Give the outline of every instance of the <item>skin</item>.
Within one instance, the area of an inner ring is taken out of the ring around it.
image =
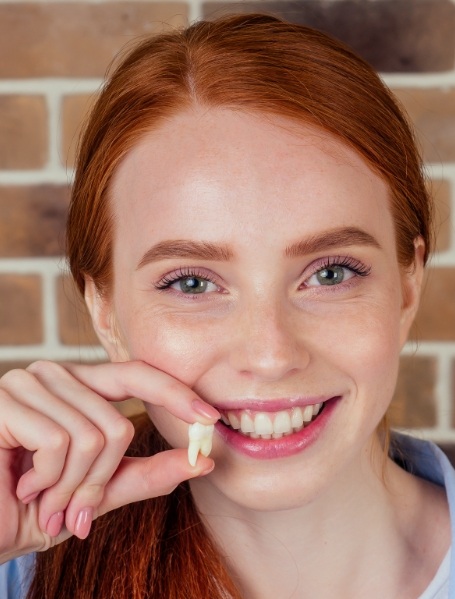
[[[316,442],[297,455],[273,460],[254,460],[230,448],[215,434],[212,455],[217,466],[211,474],[190,483],[196,503],[241,584],[245,598],[299,597],[415,597],[428,585],[450,543],[446,531],[437,536],[426,522],[437,522],[443,531],[449,530],[444,492],[409,475],[387,460],[383,472],[383,453],[375,431],[390,402],[396,382],[398,359],[418,306],[423,270],[423,241],[415,240],[415,265],[406,271],[397,263],[394,226],[386,185],[356,153],[328,134],[313,127],[238,112],[194,109],[176,116],[138,143],[118,168],[110,192],[115,220],[113,289],[102,296],[88,280],[86,298],[98,334],[112,361],[140,360],[180,381],[213,407],[253,399],[271,400],[299,395],[342,396],[337,408]],[[288,257],[286,248],[341,227],[354,227],[368,234],[375,242],[344,241],[331,247]],[[166,255],[144,260],[153,245],[171,240],[203,241],[223,248],[224,258]],[[175,448],[187,447],[187,425],[175,415],[150,403],[145,407],[162,434]],[[367,274],[360,276],[348,268],[342,269],[344,279],[338,286],[323,286],[316,275],[328,262],[341,257]],[[182,293],[178,280],[163,291],[163,278],[182,276],[182,269],[210,283],[203,294]]]

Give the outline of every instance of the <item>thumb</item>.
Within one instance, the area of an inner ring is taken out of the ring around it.
[[[171,493],[180,483],[186,480],[207,474],[213,470],[214,464],[212,459],[199,455],[196,465],[192,467],[188,461],[188,454],[186,449],[171,449],[146,458],[142,457],[138,458],[124,457],[113,477],[106,486],[103,499],[97,511],[98,516],[127,504]]]

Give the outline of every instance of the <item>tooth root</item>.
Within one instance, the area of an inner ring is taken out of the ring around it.
[[[210,453],[212,448],[212,436],[210,435],[208,436],[203,438],[200,443],[200,451],[203,455],[207,457]]]
[[[191,466],[195,467],[199,451],[206,457],[209,455],[212,447],[212,441],[214,429],[214,425],[205,425],[197,422],[190,425],[188,429],[189,442],[188,451],[188,460]]]
[[[193,467],[196,465],[197,459],[201,444],[201,442],[197,440],[190,440],[188,450],[188,458],[189,464]]]

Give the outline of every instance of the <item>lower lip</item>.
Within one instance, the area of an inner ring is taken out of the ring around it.
[[[330,420],[334,411],[342,397],[334,397],[324,403],[324,407],[316,419],[302,429],[301,431],[284,436],[278,439],[254,439],[244,435],[231,428],[227,427],[220,421],[216,423],[215,428],[217,432],[228,445],[243,454],[256,459],[272,459],[292,456],[303,451],[314,443],[323,432]]]

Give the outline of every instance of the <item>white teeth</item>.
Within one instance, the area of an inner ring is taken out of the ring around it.
[[[188,431],[189,440],[188,453],[188,460],[191,466],[195,466],[197,461],[198,453],[200,452],[205,456],[209,456],[212,446],[212,442],[214,429],[214,425],[204,425],[197,422],[190,425]]]
[[[260,413],[255,414],[254,423],[254,427],[253,432],[262,436],[265,435],[271,435],[274,431],[273,423],[269,415],[265,413]]]
[[[230,426],[235,429],[240,429],[240,420],[235,413],[231,412],[228,413],[228,418]]]
[[[312,421],[314,417],[318,415],[324,403],[313,404],[302,407],[297,406],[290,409],[274,412],[255,412],[251,410],[242,410],[230,411],[222,417],[222,421],[227,424],[232,428],[240,431],[244,434],[253,438],[279,438],[284,435],[288,435],[300,431],[306,425]]]
[[[241,416],[240,423],[240,428],[243,433],[256,433],[253,419],[245,412],[243,412]]]
[[[322,403],[318,403],[313,406],[313,416],[316,416],[319,412],[322,406]]]
[[[276,413],[275,419],[273,425],[273,432],[276,434],[281,434],[286,433],[290,431],[292,427],[291,421],[291,417],[287,411],[285,411]]]
[[[313,414],[313,406],[311,405],[307,405],[303,410],[303,421],[305,422],[309,422],[312,420]]]
[[[304,421],[303,420],[303,415],[302,410],[300,407],[296,407],[292,409],[291,420],[291,426],[294,428],[298,428],[302,426]]]

